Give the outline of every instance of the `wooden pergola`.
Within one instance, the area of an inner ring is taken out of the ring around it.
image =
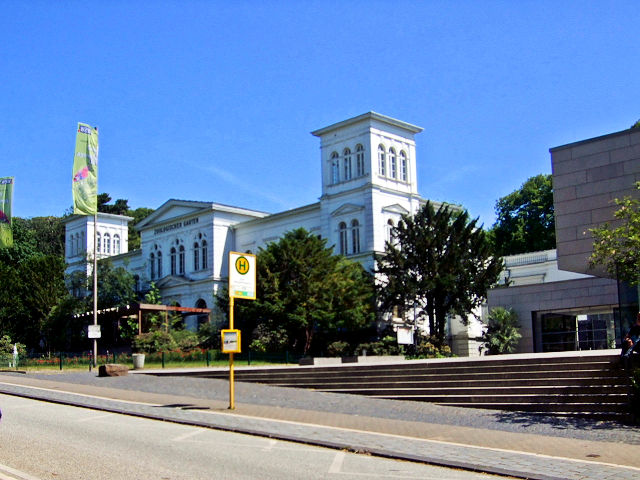
[[[168,318],[169,312],[177,312],[189,314],[206,314],[209,322],[211,321],[210,314],[212,309],[204,308],[185,307],[164,305],[136,303],[129,305],[100,310],[98,312],[98,318],[102,318],[106,320],[113,319],[119,319],[125,317],[137,316],[138,322],[138,334],[142,334],[142,321],[144,313],[157,312],[164,312],[164,317],[165,329],[168,330]],[[81,318],[86,317],[93,318],[93,312],[86,312],[75,316]]]

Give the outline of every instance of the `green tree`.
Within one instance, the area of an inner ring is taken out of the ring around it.
[[[401,315],[408,313],[415,316],[416,322],[428,320],[431,337],[440,345],[444,343],[446,319],[451,314],[460,315],[464,320],[485,299],[487,290],[495,283],[502,268],[502,259],[494,256],[486,233],[477,225],[478,219],[470,220],[467,210],[457,211],[444,204],[436,211],[431,203],[427,202],[413,217],[405,215],[392,231],[393,241],[386,243],[384,254],[376,256],[376,270],[379,280],[377,286],[378,297],[382,311],[391,311],[398,308]]]
[[[65,264],[61,257],[54,255],[34,255],[20,262],[19,267],[9,264],[0,264],[0,333],[8,335],[17,340],[33,347],[38,346],[41,340],[46,340],[45,336],[54,308],[66,294],[64,275]]]
[[[100,193],[98,196],[98,211],[100,212],[118,215],[127,215],[129,211],[128,200],[124,199],[117,199],[114,204],[108,204],[112,200],[111,196],[107,193]]]
[[[591,229],[594,240],[592,254],[590,258],[590,264],[593,268],[598,265],[603,265],[612,276],[635,286],[640,280],[640,200],[629,196],[614,201],[620,207],[614,214],[614,218],[619,221],[619,226],[613,227],[607,223],[597,228]],[[636,182],[636,188],[640,189],[640,182]]]
[[[136,283],[134,276],[123,267],[115,267],[109,258],[103,258],[98,263],[98,309],[102,309],[123,306],[137,301],[138,295],[135,289]],[[86,311],[91,311],[93,308],[93,276],[89,275],[86,280],[87,289],[90,294],[85,298],[86,304]]]
[[[490,231],[490,235],[496,251],[499,255],[511,255],[528,252],[546,250],[555,248],[555,225],[552,182],[551,175],[541,174],[530,178],[517,190],[498,200],[495,207],[497,219]]]
[[[133,220],[129,223],[128,230],[128,245],[129,251],[135,250],[140,248],[141,244],[141,238],[140,233],[136,230],[135,226],[141,221],[154,212],[154,209],[143,207],[141,207],[134,210],[129,210],[127,215],[133,217]]]
[[[257,255],[257,300],[249,302],[236,302],[236,309],[239,326],[247,333],[252,332],[259,325],[262,332],[286,332],[289,350],[305,354],[322,350],[325,345],[314,341],[318,337],[324,340],[341,336],[369,324],[374,320],[373,299],[374,290],[371,277],[359,264],[333,254],[333,249],[325,241],[301,228],[286,233],[280,240],[260,249]],[[222,311],[227,311],[227,302],[224,291],[218,296],[218,305]],[[262,341],[279,344],[277,340],[269,341],[274,336],[270,333],[262,335]]]
[[[13,229],[20,228],[29,232],[30,238],[29,243],[31,243],[39,253],[44,254],[56,255],[64,257],[65,247],[65,228],[61,217],[50,216],[44,217],[35,217],[28,219],[24,219],[17,217],[13,219]]]
[[[510,353],[514,352],[521,337],[519,330],[518,318],[516,313],[512,310],[501,307],[495,307],[489,314],[487,328],[480,339],[490,355]]]

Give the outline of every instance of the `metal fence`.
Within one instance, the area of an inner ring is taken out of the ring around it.
[[[93,364],[93,358],[91,352],[57,352],[51,353],[32,354],[15,357],[10,354],[0,354],[0,370],[67,369],[86,369],[90,370]],[[228,354],[222,353],[218,350],[210,350],[196,349],[188,351],[172,351],[145,353],[145,366],[149,368],[164,368],[186,366],[196,367],[217,364],[222,364],[228,361]],[[277,364],[283,364],[298,363],[301,356],[287,352],[267,353],[247,351],[249,352],[234,355],[235,364],[245,363],[248,365],[260,363]],[[132,353],[108,352],[97,356],[97,364],[118,363],[133,366]]]

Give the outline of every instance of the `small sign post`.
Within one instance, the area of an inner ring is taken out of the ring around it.
[[[228,287],[230,300],[229,329],[221,331],[222,341],[222,351],[229,354],[229,378],[230,398],[229,407],[230,411],[235,409],[234,375],[234,353],[240,353],[241,349],[241,340],[240,331],[234,328],[234,302],[235,298],[251,300],[256,300],[256,256],[252,254],[245,254],[237,252],[229,252],[229,282]]]
[[[101,328],[99,324],[97,325],[90,325],[92,324],[88,325],[88,338],[91,339],[97,339],[101,338]]]

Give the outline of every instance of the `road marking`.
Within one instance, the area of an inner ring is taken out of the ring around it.
[[[341,472],[345,457],[345,452],[343,451],[338,451],[335,456],[333,461],[328,471],[329,474],[340,474]]]
[[[263,448],[262,450],[265,451],[269,451],[273,449],[273,448],[277,443],[277,441],[273,439],[270,439],[268,445]]]
[[[406,436],[340,427],[278,419],[273,419],[236,413],[218,412],[207,410],[197,410],[202,413],[212,415],[236,417],[275,423],[279,423],[342,431],[378,436],[413,440],[422,442],[463,447],[474,449],[531,456],[535,457],[566,461],[577,463],[606,466],[640,472],[640,467],[616,464],[591,460],[587,460],[549,455],[531,452],[465,444],[462,443]],[[78,393],[61,390],[15,384],[7,382],[0,382],[2,384],[28,389],[33,389],[70,395],[107,400],[127,404],[135,404],[156,407],[160,407],[164,405],[144,402],[131,401]],[[31,400],[53,403],[58,403],[43,399],[33,399]],[[96,407],[86,406],[80,406],[80,408],[96,409]],[[0,392],[0,394],[16,395],[12,393]],[[104,407],[97,407],[101,410],[109,410]],[[212,425],[211,429],[219,429]],[[26,397],[24,395],[18,394],[18,396]]]
[[[26,473],[2,464],[0,464],[0,479],[3,480],[42,480],[38,478],[30,475]],[[9,476],[4,474],[4,472],[14,476]]]
[[[115,415],[114,413],[110,413],[102,415],[94,416],[93,416],[77,420],[77,422],[87,422],[91,421],[98,420],[111,417]]]
[[[174,438],[173,441],[179,442],[191,437],[199,434],[206,431],[206,429],[200,428],[195,430],[194,430]]]

